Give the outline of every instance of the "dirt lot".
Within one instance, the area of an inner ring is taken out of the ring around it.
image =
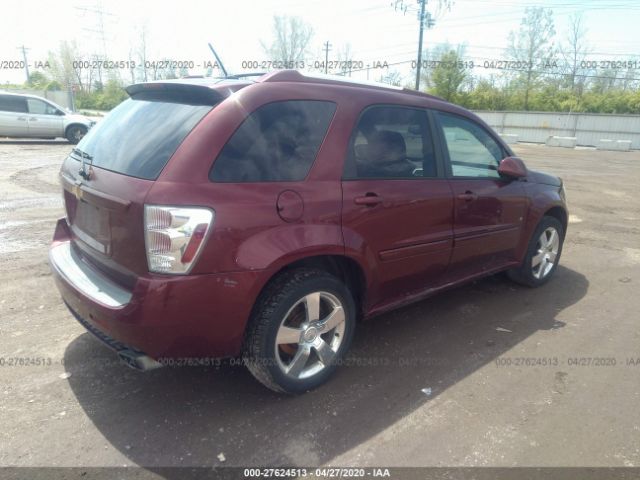
[[[226,465],[258,465],[457,466],[640,466],[640,295],[640,153],[604,152],[523,145],[515,148],[530,166],[563,176],[572,215],[560,269],[550,284],[535,290],[512,285],[501,276],[489,278],[360,325],[352,356],[365,364],[342,368],[330,384],[301,397],[283,397],[268,392],[240,367],[202,368],[166,368],[142,374],[127,368],[77,324],[61,303],[47,266],[47,249],[56,219],[63,214],[56,171],[70,147],[67,143],[0,143],[0,363],[0,465],[35,466],[150,466],[219,465],[222,452]],[[10,365],[14,358],[39,359],[46,365]]]

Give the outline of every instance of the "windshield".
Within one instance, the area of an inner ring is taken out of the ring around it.
[[[93,166],[102,168],[130,176],[152,180],[157,178],[168,161],[187,135],[195,126],[213,107],[209,105],[191,105],[176,103],[128,99],[112,110],[106,118],[91,129],[78,145],[77,149],[93,157]]]

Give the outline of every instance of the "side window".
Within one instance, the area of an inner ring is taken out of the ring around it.
[[[314,161],[337,106],[333,102],[321,101],[281,101],[264,105],[251,114],[231,137],[215,161],[209,176],[211,181],[226,182],[297,181],[303,180],[307,175]]]
[[[0,111],[17,112],[22,113],[26,113],[27,109],[26,102],[24,97],[9,95],[0,95]]]
[[[484,128],[472,121],[459,116],[437,112],[442,126],[449,154],[453,177],[482,177],[499,178],[498,167],[504,155],[501,147],[487,132]]]
[[[367,109],[361,116],[353,133],[345,165],[344,179],[374,178],[402,178],[435,177],[437,172],[432,140],[429,133],[427,113],[422,110],[403,107],[387,106],[375,106]]]
[[[31,98],[27,98],[27,101],[29,113],[36,114],[40,114],[55,115],[57,112],[55,108],[49,104],[40,100]]]

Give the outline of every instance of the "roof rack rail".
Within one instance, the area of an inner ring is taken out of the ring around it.
[[[268,73],[261,78],[257,82],[288,82],[315,83],[339,85],[358,87],[366,87],[384,90],[390,90],[429,98],[440,99],[439,97],[398,86],[390,85],[378,82],[355,80],[341,76],[335,75],[315,74],[317,73],[309,74],[303,73],[297,70],[279,70]]]

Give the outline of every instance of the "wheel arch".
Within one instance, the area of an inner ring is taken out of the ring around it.
[[[89,128],[88,126],[82,123],[78,122],[74,122],[72,123],[71,123],[65,127],[64,132],[65,137],[66,137],[70,128],[75,127],[81,127],[87,130],[88,133]]]
[[[568,224],[568,215],[567,211],[562,206],[556,205],[546,210],[543,214],[543,216],[550,216],[558,220],[561,224],[563,228],[563,235],[566,235]]]
[[[254,306],[258,304],[263,293],[274,280],[284,273],[301,268],[307,268],[321,270],[331,274],[343,281],[352,294],[356,305],[358,316],[362,316],[366,300],[368,280],[365,270],[359,262],[355,259],[346,255],[336,254],[323,254],[321,255],[312,255],[290,260],[278,266],[264,283],[256,299]]]

